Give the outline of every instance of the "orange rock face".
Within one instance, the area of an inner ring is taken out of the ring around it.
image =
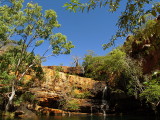
[[[30,91],[35,94],[35,96],[39,102],[38,102],[41,107],[37,108],[39,112],[40,111],[43,111],[44,114],[55,114],[59,113],[57,110],[56,111],[54,110],[59,108],[59,101],[64,100],[69,98],[67,97],[74,97],[74,93],[76,97],[77,96],[83,97],[83,95],[89,92],[92,95],[88,94],[91,96],[95,96],[93,95],[99,94],[99,92],[102,92],[105,86],[105,83],[103,82],[96,81],[90,78],[86,78],[75,75],[69,75],[63,72],[59,72],[55,71],[52,67],[43,67],[44,74],[45,78],[45,80],[41,85],[41,86],[34,88],[30,88]],[[84,108],[84,107],[88,106],[90,109],[90,107],[92,104],[92,100],[85,99],[81,100],[79,98],[79,106]],[[60,114],[62,112],[64,111],[60,111]]]
[[[55,70],[66,73],[79,75],[83,74],[83,69],[80,67],[75,67],[61,66],[45,66],[43,67],[48,68],[54,70]]]
[[[49,69],[45,67],[43,69],[45,73],[46,79],[46,81],[41,85],[45,88],[49,88],[47,89],[54,90],[56,92],[68,91],[72,88],[70,87],[76,87],[80,89],[83,89],[90,90],[94,89],[99,82],[91,79],[92,78],[86,78],[74,75],[69,75],[62,72],[56,72],[52,69]],[[101,90],[102,88],[103,90],[104,85],[103,83]]]

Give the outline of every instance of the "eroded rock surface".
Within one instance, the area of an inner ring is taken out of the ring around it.
[[[52,69],[53,68],[44,67],[43,70],[45,74],[45,81],[38,87],[30,88],[30,91],[35,94],[35,96],[38,101],[37,107],[38,106],[40,107],[33,108],[37,111],[41,112],[45,114],[57,114],[55,113],[61,114],[59,113],[63,114],[64,112],[63,110],[59,110],[57,109],[61,109],[61,101],[68,99],[70,99],[67,97],[70,97],[77,100],[79,104],[79,107],[78,112],[86,113],[90,113],[93,106],[94,111],[93,109],[92,111],[97,113],[100,108],[102,96],[102,92],[105,86],[105,82],[101,82],[93,80],[90,78],[86,78],[75,75],[70,75],[62,72],[58,72]],[[83,98],[83,95],[87,92],[88,94],[89,95],[85,98]],[[80,96],[81,98],[76,98]],[[94,104],[96,103],[97,105],[95,106]],[[74,112],[74,111],[75,110],[71,111]]]

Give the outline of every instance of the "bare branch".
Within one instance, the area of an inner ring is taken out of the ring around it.
[[[46,50],[42,56],[43,58],[45,56],[47,52],[51,49],[51,45],[50,45],[47,50]]]

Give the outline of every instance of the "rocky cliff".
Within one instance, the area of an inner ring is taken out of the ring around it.
[[[100,112],[101,108],[102,94],[103,90],[105,87],[105,82],[101,82],[93,80],[90,78],[81,77],[76,75],[70,75],[63,72],[59,72],[52,68],[54,67],[43,67],[44,75],[45,78],[41,85],[36,87],[30,88],[30,91],[35,95],[38,102],[37,103],[34,107],[35,110],[45,114],[49,114],[66,113],[69,111],[73,112],[77,112],[88,113],[93,112],[97,113]]]
[[[159,44],[160,46],[159,38],[156,34],[151,37],[150,37],[146,40],[136,39],[135,38],[133,42],[132,40],[132,36],[128,36],[124,45],[125,49],[128,49],[127,52],[132,58],[136,59],[140,62],[142,63],[143,73],[145,74],[149,74],[156,70],[160,70],[160,61],[159,63],[160,59],[160,49]]]
[[[128,96],[123,92],[116,92],[112,91],[109,87],[110,86],[106,87],[106,83],[102,81],[96,81],[90,78],[81,77],[77,75],[72,75],[62,72],[57,71],[52,67],[41,67],[43,68],[44,76],[43,81],[39,82],[41,83],[36,82],[32,84],[36,84],[28,90],[35,95],[36,100],[35,104],[28,104],[28,108],[36,111],[37,112],[47,115],[52,115],[61,114],[59,115],[79,114],[85,113],[89,114],[94,113],[94,114],[115,113],[125,113],[138,111],[139,112],[140,110],[144,111],[145,109],[141,104],[141,102],[132,97]],[[29,75],[25,75],[26,79],[31,79],[33,78]],[[29,80],[26,80],[26,85]]]
[[[55,71],[58,71],[69,74],[78,75],[82,76],[84,73],[84,71],[82,67],[80,66],[75,67],[63,66],[45,66],[42,68],[46,68],[51,69]]]

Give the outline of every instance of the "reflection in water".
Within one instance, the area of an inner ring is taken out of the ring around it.
[[[39,117],[38,120],[158,120],[151,116],[97,116],[93,115],[91,116],[87,115],[89,116],[85,115],[78,115],[80,116],[76,115],[78,116],[47,116],[49,117],[45,116]],[[16,118],[12,119],[7,118],[5,119],[0,118],[0,120],[36,120],[34,119],[26,119],[28,118],[24,119],[26,118],[20,119]]]

